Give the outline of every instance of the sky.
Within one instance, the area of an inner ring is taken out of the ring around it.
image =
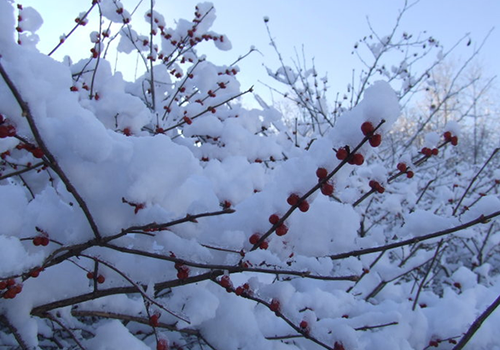
[[[333,91],[343,90],[351,80],[353,69],[360,70],[360,63],[352,53],[355,42],[370,33],[368,19],[373,29],[380,35],[385,35],[393,28],[398,14],[405,4],[404,0],[258,0],[249,1],[213,0],[217,16],[213,30],[228,36],[234,48],[226,53],[215,50],[209,42],[201,49],[213,63],[230,64],[240,56],[246,54],[252,45],[258,50],[239,63],[242,72],[239,76],[243,90],[254,84],[258,94],[269,94],[269,89],[263,85],[272,83],[266,72],[265,65],[275,71],[279,66],[279,62],[270,42],[263,19],[267,15],[272,34],[287,64],[292,65],[297,51],[305,53],[306,63],[311,64],[313,57],[318,72],[321,76],[327,73]],[[471,46],[466,46],[466,41],[459,45],[452,60],[463,61],[478,46],[493,29],[479,56],[479,62],[487,76],[500,75],[498,60],[500,53],[500,28],[496,28],[500,17],[500,0],[420,0],[406,13],[401,22],[401,29],[415,35],[425,31],[441,42],[445,49],[450,48],[465,35],[470,34]],[[68,32],[72,27],[77,14],[88,9],[90,1],[74,0],[26,0],[18,2],[26,6],[33,6],[41,13],[46,22],[38,32],[41,38],[38,48],[43,52],[49,52],[63,32]],[[156,2],[156,9],[165,16],[168,25],[173,25],[173,21],[180,18],[192,19],[195,6],[200,0],[162,0]],[[71,38],[54,56],[58,60],[69,53],[74,57],[88,57],[91,45],[84,28]],[[118,69],[124,71],[124,77],[130,80],[134,77],[136,56],[127,58],[120,56],[117,62]],[[142,16],[150,2],[145,0],[139,11],[142,15],[132,22],[134,28],[143,24]],[[127,9],[133,9],[140,0],[122,0]]]

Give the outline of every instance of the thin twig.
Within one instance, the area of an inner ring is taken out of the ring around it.
[[[495,310],[500,304],[500,296],[498,296],[493,303],[489,305],[487,309],[474,321],[468,330],[458,343],[452,350],[459,350],[463,349],[483,323]]]

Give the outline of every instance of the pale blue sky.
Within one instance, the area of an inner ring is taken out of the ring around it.
[[[213,29],[229,37],[233,45],[232,51],[222,53],[208,49],[209,59],[221,64],[232,63],[240,54],[245,54],[253,44],[263,55],[255,53],[240,64],[242,71],[240,79],[244,88],[254,83],[263,94],[266,89],[255,81],[259,79],[267,80],[263,62],[272,68],[278,68],[278,60],[270,46],[263,20],[264,15],[269,17],[272,33],[285,59],[294,56],[294,48],[301,49],[303,43],[308,58],[314,57],[319,74],[327,71],[330,85],[337,85],[340,90],[349,82],[353,68],[359,68],[357,60],[351,53],[354,43],[368,33],[367,15],[373,27],[380,34],[385,34],[392,28],[399,10],[405,5],[403,0],[256,0],[248,1],[223,0],[212,0],[218,14]],[[448,48],[467,33],[471,33],[472,45],[468,47],[463,43],[455,53],[455,59],[465,58],[472,49],[481,42],[490,30],[498,24],[500,16],[500,0],[422,0],[410,9],[402,21],[402,28],[409,33],[417,34],[425,30]],[[26,0],[19,3],[39,9],[46,21],[39,33],[42,41],[39,47],[43,53],[49,51],[61,33],[69,31],[77,14],[88,9],[89,0]],[[479,59],[488,75],[500,75],[500,27],[493,31]],[[191,19],[198,0],[157,0],[157,10],[165,15],[169,25],[173,19],[184,18]],[[91,45],[86,36],[71,38],[56,58],[69,53],[88,56]],[[134,68],[126,66],[127,62],[120,58],[118,67],[132,73]],[[134,8],[137,0],[121,0],[127,8]],[[142,14],[132,25],[143,23]],[[144,10],[150,1],[144,1]]]

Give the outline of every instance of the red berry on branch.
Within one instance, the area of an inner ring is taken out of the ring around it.
[[[406,172],[407,168],[407,165],[406,164],[401,162],[402,163],[398,163],[397,165],[397,169],[401,172],[403,173]]]
[[[363,135],[367,136],[372,134],[374,130],[374,127],[372,123],[368,121],[365,121],[361,126],[361,130],[363,134]]]
[[[41,244],[41,238],[43,237],[38,236],[32,239],[34,240],[32,241],[35,246],[40,246]]]
[[[338,342],[335,342],[334,345],[333,350],[345,350],[345,349],[342,343]]]
[[[273,225],[275,225],[280,219],[280,217],[276,214],[272,214],[269,218],[269,222]]]
[[[183,120],[186,124],[191,125],[192,123],[192,121],[189,117],[185,116],[184,115]]]
[[[374,134],[369,140],[369,142],[372,147],[376,147],[380,146],[382,139],[381,135],[379,134]]]
[[[364,162],[364,158],[362,154],[358,153],[357,153],[353,155],[349,161],[349,164],[356,165],[362,165]]]
[[[334,191],[334,187],[333,185],[329,183],[326,183],[321,186],[321,191],[323,195],[330,196],[332,195]]]
[[[297,194],[293,193],[292,194],[291,193],[287,199],[287,203],[292,206],[296,205],[298,202],[300,198]]]
[[[220,281],[220,285],[225,288],[228,288],[232,286],[232,284],[229,276],[227,275],[222,276],[222,277]]]
[[[304,329],[308,328],[308,322],[304,320],[302,322],[301,320],[299,327],[300,325],[300,328]]]
[[[105,277],[103,275],[99,275],[96,280],[99,284],[101,284],[105,282]]]
[[[432,150],[429,148],[428,147],[424,147],[423,149],[422,147],[421,153],[425,155],[426,157],[430,157],[432,154]]]
[[[433,148],[432,151],[432,155],[437,156],[439,154],[439,150],[437,148]]]
[[[328,176],[328,172],[327,169],[323,168],[319,168],[316,170],[316,174],[318,178],[319,179],[321,179],[319,180],[326,178]]]
[[[164,339],[160,339],[157,343],[156,349],[159,350],[168,350],[168,344],[166,340]]]
[[[271,303],[270,304],[270,310],[274,312],[278,312],[280,309],[280,304],[279,300],[275,299],[272,299]]]
[[[445,131],[447,132],[444,132],[443,136],[445,141],[450,141],[452,137],[452,135],[450,131]]]
[[[454,146],[456,146],[458,143],[458,137],[456,136],[452,136],[450,140],[451,144]]]
[[[302,201],[299,205],[299,210],[302,212],[306,212],[308,211],[310,206],[308,202],[306,200]]]
[[[94,273],[92,272],[88,272],[86,276],[87,276],[88,279],[94,279]]]
[[[159,316],[158,314],[154,314],[150,316],[149,321],[149,325],[151,325],[153,327],[157,327],[159,324]]]
[[[268,249],[269,245],[267,241],[262,242],[259,246],[259,248],[264,250]]]
[[[337,159],[342,160],[346,159],[348,157],[349,153],[345,147],[341,147],[343,148],[338,149],[336,153],[336,155]]]
[[[278,236],[282,236],[286,234],[288,232],[288,228],[285,224],[281,224],[281,225],[277,227],[276,232],[276,233]]]
[[[249,240],[250,244],[255,245],[259,240],[261,236],[259,235],[261,234],[255,233],[254,234],[250,236]]]
[[[413,178],[414,176],[414,172],[410,170],[410,172],[409,170],[406,174],[408,179],[409,178]]]

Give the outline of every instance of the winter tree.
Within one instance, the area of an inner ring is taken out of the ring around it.
[[[410,69],[417,58],[405,55],[392,69],[385,60],[387,52],[405,52],[405,47],[424,47],[418,58],[443,49],[433,37],[419,38],[399,31],[403,9],[393,32],[386,36],[373,35],[355,45],[367,48],[366,68],[338,101],[327,102],[327,81],[312,68],[287,66],[280,56],[280,67],[269,67],[269,73],[290,90],[284,94],[302,109],[301,119],[289,120],[257,96],[260,108],[243,108],[240,96],[253,94],[252,87],[240,86],[238,62],[220,67],[196,51],[199,42],[211,42],[222,51],[232,48],[228,36],[211,30],[216,11],[210,3],[199,3],[191,20],[179,19],[175,25],[152,7],[144,14],[135,14],[116,0],[95,0],[75,20],[75,26],[48,55],[37,51],[36,44],[41,18],[35,9],[0,0],[0,326],[0,343],[4,349],[328,349],[332,350],[375,349],[500,349],[494,329],[500,320],[496,307],[500,304],[498,198],[500,173],[494,169],[496,150],[475,167],[453,156],[460,145],[460,124],[454,119],[436,129],[419,131],[403,140],[396,133],[402,106],[431,79],[431,72],[448,53],[419,72]],[[92,51],[86,60],[58,62],[49,56],[75,31],[84,26],[95,26],[87,44]],[[145,73],[134,82],[126,82],[104,57],[112,42],[121,53],[140,52]],[[134,23],[146,20],[148,33],[137,32]],[[89,23],[88,13],[99,13],[99,23]]]

